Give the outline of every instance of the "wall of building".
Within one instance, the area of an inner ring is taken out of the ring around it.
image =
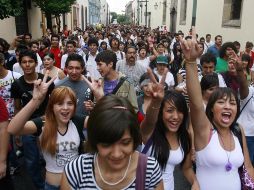
[[[254,15],[253,9],[254,5],[254,1],[248,0],[243,1],[241,19],[241,24],[240,28],[232,27],[226,27],[222,26],[223,10],[224,5],[224,1],[216,0],[217,1],[203,0],[202,1],[198,1],[197,6],[197,13],[196,26],[197,32],[201,38],[201,36],[205,36],[208,32],[211,34],[213,39],[218,34],[223,35],[223,42],[229,41],[233,41],[237,40],[241,43],[242,47],[241,49],[245,49],[244,48],[246,41],[253,41],[253,32],[254,28],[252,22]],[[177,30],[181,30],[186,33],[191,27],[192,7],[193,0],[189,0],[187,8],[187,18],[186,25],[184,26],[179,25],[179,18],[177,18]],[[178,12],[180,7],[178,6]]]
[[[30,9],[28,9],[28,25],[30,33],[32,34],[32,38],[34,39],[38,39],[42,37],[43,36],[42,25],[41,26],[42,22],[42,14],[40,8],[36,7],[32,4],[32,8]]]
[[[7,18],[3,20],[0,20],[0,27],[1,25],[0,34],[0,38],[3,38],[10,43],[10,42],[14,41],[13,40],[16,36],[16,35],[15,18],[13,17],[9,17],[11,18]]]

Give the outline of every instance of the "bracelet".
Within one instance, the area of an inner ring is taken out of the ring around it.
[[[152,106],[151,108],[155,110],[161,109],[160,108],[161,106],[156,107]]]

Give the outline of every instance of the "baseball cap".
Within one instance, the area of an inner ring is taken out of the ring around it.
[[[162,64],[166,64],[167,65],[168,64],[168,60],[167,56],[158,56],[156,59],[156,63],[159,64],[157,63]]]

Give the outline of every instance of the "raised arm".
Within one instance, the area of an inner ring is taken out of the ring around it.
[[[196,150],[200,150],[205,147],[208,143],[209,142],[210,128],[211,128],[210,123],[205,113],[205,109],[204,109],[202,96],[200,84],[198,78],[198,72],[197,67],[196,58],[200,55],[201,51],[198,46],[196,38],[196,33],[194,27],[192,31],[192,39],[185,40],[181,39],[181,44],[183,52],[185,58],[186,68],[186,82],[187,90],[190,100],[190,111],[191,119],[195,137],[195,144]]]
[[[146,112],[145,118],[144,119],[141,123],[141,130],[142,140],[145,145],[147,141],[148,141],[152,134],[156,124],[159,112],[164,95],[164,83],[166,75],[166,71],[168,71],[166,68],[165,71],[160,83],[157,82],[151,70],[152,69],[148,69],[148,73],[152,82],[153,83],[149,86],[152,98],[152,100],[148,106]]]
[[[26,106],[21,109],[15,116],[11,121],[8,126],[8,132],[15,135],[27,134],[31,134],[36,133],[37,129],[35,125],[32,121],[28,121],[33,112],[36,110],[43,101],[47,93],[49,87],[52,82],[53,84],[54,78],[47,82],[46,81],[48,77],[48,71],[47,71],[42,81],[41,79],[34,81],[33,97]]]
[[[243,65],[241,59],[237,56],[235,52],[233,50],[233,54],[231,58],[230,56],[230,61],[233,61],[235,68],[236,69],[238,78],[240,95],[240,99],[244,99],[248,96],[249,92],[248,84],[247,79],[244,73],[243,69]]]

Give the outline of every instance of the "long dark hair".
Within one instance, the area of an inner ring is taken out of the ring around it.
[[[166,102],[172,102],[178,111],[182,113],[183,115],[183,120],[177,132],[177,137],[181,147],[184,153],[184,158],[182,163],[185,161],[186,157],[189,152],[191,148],[191,142],[189,134],[187,130],[188,124],[188,110],[186,102],[184,96],[180,93],[177,92],[173,90],[168,90],[170,91],[166,91],[164,98],[162,102],[158,116],[158,118],[155,129],[152,136],[153,145],[152,146],[152,152],[154,152],[154,156],[158,161],[162,169],[165,169],[169,157],[170,149],[170,145],[166,137],[167,129],[164,124],[163,119],[163,109],[165,105]]]
[[[214,91],[211,95],[207,104],[206,110],[206,114],[209,120],[212,124],[215,130],[217,130],[217,129],[213,121],[214,116],[213,115],[212,109],[217,100],[222,98],[226,96],[226,97],[231,99],[232,94],[233,95],[236,101],[237,106],[237,110],[236,117],[235,117],[233,122],[230,127],[230,129],[233,133],[235,135],[238,137],[239,133],[239,129],[237,129],[237,120],[240,114],[240,103],[236,93],[230,88],[226,87],[222,87],[224,88],[219,88]]]

